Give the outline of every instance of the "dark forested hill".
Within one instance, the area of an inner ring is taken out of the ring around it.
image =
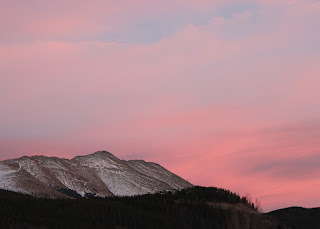
[[[274,218],[275,218],[281,221],[287,225],[288,229],[320,229],[320,208],[312,208],[308,209],[300,207],[291,207],[289,208],[281,209],[267,213],[270,215]]]
[[[132,197],[85,198],[77,199],[52,199],[36,198],[29,196],[2,190],[0,190],[0,228],[140,228],[164,228],[168,229],[173,228],[195,228],[199,229],[206,228],[236,228],[277,228],[280,224],[269,216],[257,212],[247,200],[227,190],[215,188],[194,187],[189,189]]]

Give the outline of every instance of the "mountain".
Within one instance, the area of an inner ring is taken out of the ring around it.
[[[96,196],[101,197],[114,196],[131,196],[157,192],[170,189],[181,189],[191,187],[193,185],[167,170],[158,164],[141,160],[131,160],[127,161],[119,159],[110,153],[105,151],[100,151],[86,156],[77,156],[70,160],[56,157],[36,156],[29,157],[25,156],[20,158],[2,161],[0,163],[0,189],[3,189],[37,196],[51,198],[74,198],[86,196]]]

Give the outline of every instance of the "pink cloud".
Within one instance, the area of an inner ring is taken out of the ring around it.
[[[210,1],[204,0],[196,1],[192,0],[184,1],[143,1],[129,1],[125,2],[113,1],[52,1],[50,2],[44,1],[28,3],[6,1],[0,9],[0,27],[3,34],[2,39],[8,42],[16,41],[21,42],[39,40],[74,40],[78,41],[99,39],[108,33],[119,33],[129,29],[133,22],[141,20],[157,19],[172,18],[170,23],[175,24],[175,19],[186,17],[185,20],[189,20],[193,17],[198,17],[205,13],[217,11],[218,9],[240,3],[236,1],[232,0],[224,1]],[[288,5],[290,10],[294,9],[297,13],[301,12],[310,11],[317,12],[318,4],[314,2],[298,1],[257,1],[247,0],[241,2],[241,4],[258,4],[269,13],[276,7],[285,11]]]
[[[115,29],[132,18],[147,18],[153,14],[164,15],[182,5],[191,11],[204,11],[208,9],[209,1],[167,1],[154,8],[154,2],[140,1],[133,5],[120,6],[117,2],[109,8],[104,5],[81,3],[73,8],[74,2],[66,4],[74,10],[65,10],[56,18],[56,10],[61,2],[50,7],[44,4],[42,10],[12,6],[7,14],[0,14],[5,19],[15,13],[19,16],[6,28],[7,19],[0,26],[9,38],[23,34],[37,40],[26,42],[0,43],[0,99],[1,105],[0,160],[25,155],[42,154],[69,157],[104,149],[124,158],[142,154],[143,159],[158,162],[195,184],[223,187],[244,194],[248,193],[261,199],[265,210],[297,204],[305,206],[316,206],[315,199],[319,199],[318,180],[314,175],[320,171],[311,162],[318,159],[319,151],[318,99],[319,72],[318,35],[315,30],[319,17],[319,4],[300,1],[264,1],[262,9],[235,14],[230,18],[212,16],[208,24],[197,26],[191,23],[158,41],[151,44],[110,43],[97,40],[70,41],[80,37]],[[68,42],[53,38],[61,35],[71,38]],[[255,22],[257,12],[264,20]],[[104,24],[99,23],[104,19],[111,20]]]

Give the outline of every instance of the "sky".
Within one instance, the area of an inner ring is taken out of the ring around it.
[[[71,158],[77,155],[89,154],[99,150],[106,150],[123,159],[142,159],[158,163],[196,185],[222,187],[243,195],[250,194],[252,198],[260,200],[264,211],[291,206],[315,207],[320,205],[320,1],[314,0],[219,0],[215,1],[203,0],[138,0],[78,1],[71,0],[37,1],[0,0],[0,161],[27,155],[43,155]]]

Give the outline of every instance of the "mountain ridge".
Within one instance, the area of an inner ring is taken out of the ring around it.
[[[105,151],[98,151],[92,154],[79,156],[68,159],[56,157],[49,157],[41,155],[25,156],[18,158],[0,161],[0,189],[2,189],[51,198],[74,198],[74,195],[87,196],[86,195],[103,197],[112,196],[130,196],[139,195],[156,192],[169,189],[181,189],[194,186],[192,184],[166,169],[157,163],[140,160],[121,160],[109,152]],[[72,193],[71,197],[68,193]]]

